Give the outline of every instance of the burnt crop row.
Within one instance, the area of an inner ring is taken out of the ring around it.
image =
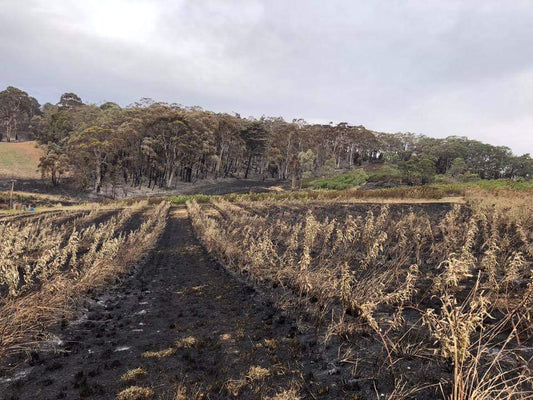
[[[337,356],[330,361],[343,371],[343,378],[357,380],[362,392],[373,394],[376,390],[394,397],[470,399],[532,398],[532,344],[533,288],[531,268],[533,259],[533,207],[528,199],[504,198],[470,199],[467,205],[345,205],[332,201],[301,204],[297,201],[274,205],[260,205],[258,214],[253,212],[256,202],[231,203],[223,201],[201,206],[194,202],[187,203],[193,227],[207,249],[229,269],[246,277],[258,287],[269,291],[277,300],[279,306],[291,310],[302,318],[303,324],[321,329],[324,345],[337,345]]]
[[[47,328],[63,319],[68,318],[74,309],[77,301],[84,293],[103,286],[118,277],[126,271],[154,246],[165,225],[169,206],[166,202],[147,210],[144,201],[130,207],[102,211],[98,207],[93,210],[63,214],[37,215],[32,218],[0,222],[0,357],[28,349],[47,337]],[[138,217],[141,212],[146,214],[142,218]]]

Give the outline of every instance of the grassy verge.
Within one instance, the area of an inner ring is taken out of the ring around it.
[[[172,203],[178,205],[184,204],[188,201],[195,201],[198,203],[207,203],[219,200],[225,200],[231,202],[244,201],[261,202],[267,200],[274,201],[297,200],[306,200],[310,201],[317,200],[355,200],[401,200],[440,200],[449,197],[454,197],[461,196],[462,192],[455,189],[437,188],[429,186],[415,186],[413,187],[404,187],[368,190],[366,189],[354,189],[332,190],[323,189],[317,190],[307,190],[266,193],[231,194],[223,195],[195,195],[173,196],[169,198]]]
[[[474,188],[481,189],[492,193],[495,192],[508,190],[521,191],[533,191],[533,181],[505,179],[497,179],[495,180],[478,180],[470,182],[453,183],[433,184],[430,186],[440,189],[450,191],[455,190],[453,191],[464,193],[465,189]]]
[[[396,167],[386,164],[378,168],[370,169],[361,168],[351,171],[339,174],[304,181],[303,188],[314,189],[344,190],[358,187],[367,183],[379,183],[385,186],[403,187],[401,173]],[[438,175],[437,182],[428,186],[450,193],[454,192],[458,195],[464,195],[466,189],[473,188],[481,189],[491,192],[506,190],[510,190],[529,191],[533,190],[533,181],[529,181],[522,179],[497,179],[491,180],[481,179],[465,182],[456,181],[451,177]],[[445,182],[438,182],[440,177]]]
[[[490,194],[496,196],[503,196],[507,194],[513,194],[518,191],[528,193],[533,192],[533,182],[521,182],[501,179],[501,180],[446,184],[436,184],[417,186],[403,186],[391,188],[373,189],[352,188],[335,190],[331,189],[307,189],[296,191],[217,195],[204,195],[174,196],[170,198],[173,204],[184,204],[188,201],[194,200],[198,203],[207,203],[215,200],[222,199],[232,202],[241,201],[262,201],[269,200],[273,201],[294,200],[321,200],[374,201],[427,200],[434,201],[456,199],[462,197],[478,197],[484,194]]]

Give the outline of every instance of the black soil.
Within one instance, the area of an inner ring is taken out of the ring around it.
[[[84,201],[104,201],[112,198],[110,191],[103,190],[100,194],[78,188],[73,179],[66,178],[57,187],[47,181],[36,179],[16,180],[15,191],[20,191],[28,193],[53,195],[60,196],[60,200],[50,200],[41,198],[27,199],[21,202],[41,206],[51,206],[59,202],[64,205],[69,205]],[[233,193],[262,192],[267,192],[276,186],[287,186],[287,182],[271,179],[247,179],[232,178],[219,180],[199,180],[193,183],[186,183],[180,182],[180,188],[166,190],[159,188],[155,193],[160,196],[169,195],[191,195],[195,194],[218,195]],[[8,193],[11,188],[11,180],[0,178],[0,192]],[[5,199],[0,199],[0,208],[7,208],[9,204],[9,198],[5,195]],[[143,197],[154,195],[153,190],[147,189],[145,193],[132,197]],[[116,191],[117,196],[121,197],[122,189]]]
[[[191,195],[195,194],[216,195],[222,195],[234,193],[242,193],[253,192],[258,193],[271,191],[271,187],[282,186],[287,186],[286,182],[273,179],[264,180],[250,179],[236,179],[232,181],[228,181],[204,183],[200,181],[183,190],[181,194]]]
[[[154,388],[155,398],[172,399],[176,388],[181,387],[191,399],[195,392],[205,393],[204,399],[260,399],[296,386],[302,398],[351,398],[355,394],[350,382],[341,383],[336,370],[322,360],[323,350],[313,334],[303,334],[295,322],[283,312],[274,308],[268,300],[248,286],[232,277],[206,253],[194,237],[184,209],[173,209],[167,227],[156,249],[141,266],[114,289],[94,297],[88,304],[87,310],[78,321],[66,323],[56,333],[60,341],[56,352],[42,351],[30,354],[16,366],[5,366],[0,375],[0,399],[113,399],[122,390],[132,385]],[[146,371],[146,375],[127,383],[120,378],[127,371],[139,367]],[[168,349],[158,357],[146,357],[145,351],[157,352]]]

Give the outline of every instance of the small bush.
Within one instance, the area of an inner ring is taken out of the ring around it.
[[[311,187],[317,189],[329,189],[340,190],[362,185],[368,180],[368,175],[363,169],[359,169],[352,172],[347,173],[329,177],[316,179],[309,182],[306,186]]]
[[[379,170],[369,172],[368,182],[376,183],[380,183],[384,185],[399,185],[401,182],[401,172],[397,167],[385,164]]]

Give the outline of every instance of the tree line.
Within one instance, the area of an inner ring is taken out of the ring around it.
[[[43,146],[44,152],[39,165],[43,176],[57,186],[67,173],[79,186],[99,192],[104,185],[172,188],[179,181],[188,182],[208,178],[234,177],[291,180],[293,186],[298,187],[303,177],[319,176],[356,168],[369,163],[386,163],[401,171],[404,184],[429,183],[437,173],[462,178],[474,176],[484,179],[531,177],[533,173],[533,161],[529,155],[515,156],[508,147],[495,146],[456,136],[440,139],[408,133],[381,133],[343,122],[338,124],[310,124],[301,119],[286,121],[280,117],[243,118],[238,114],[216,113],[200,108],[157,102],[145,98],[124,108],[110,101],[100,105],[86,104],[74,93],[64,93],[56,104],[45,103],[42,107],[35,99],[19,89],[9,87],[0,94],[0,135],[7,140],[17,140],[21,132],[28,133]]]

